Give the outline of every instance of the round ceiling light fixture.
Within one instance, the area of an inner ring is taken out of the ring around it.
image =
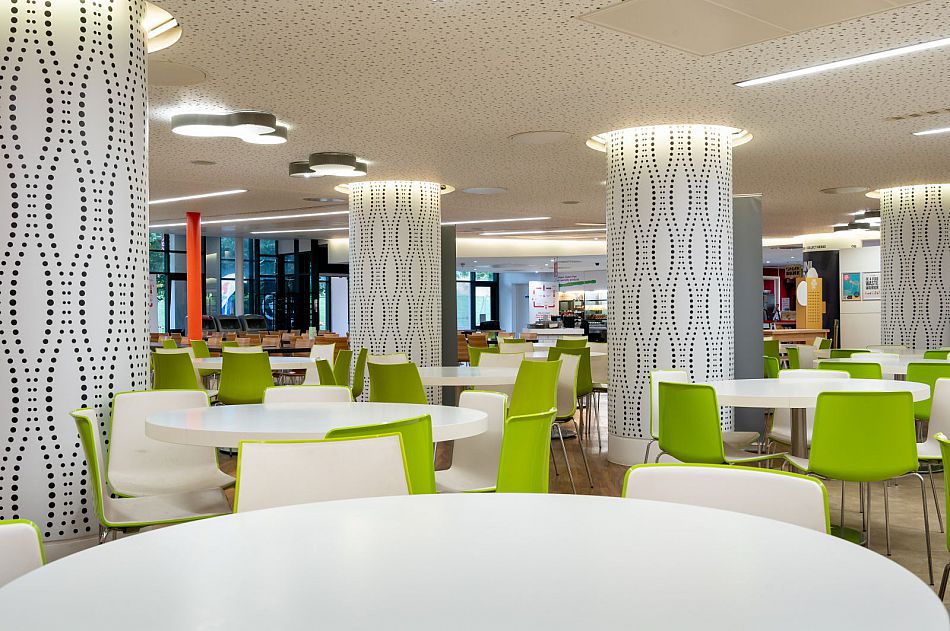
[[[507,192],[507,189],[502,187],[470,187],[468,188],[462,189],[462,192],[477,195],[488,195],[499,194]]]
[[[223,114],[179,114],[172,116],[171,123],[172,131],[176,134],[193,137],[215,138],[226,137],[238,138],[250,144],[281,144],[287,141],[287,127],[278,124],[275,116],[266,112],[250,111],[241,111]]]
[[[309,161],[303,160],[305,161],[297,161],[289,163],[289,176],[297,178],[309,178],[320,177],[317,173],[311,171]]]
[[[869,187],[857,186],[845,186],[841,187],[836,187],[821,189],[820,192],[826,194],[848,194],[865,193],[869,191]]]
[[[338,192],[346,195],[350,194],[350,184],[341,184],[334,187],[334,190]],[[446,184],[440,184],[440,194],[443,195],[448,194],[456,190],[453,186]]]
[[[567,132],[554,130],[539,130],[537,131],[529,131],[514,134],[508,137],[512,142],[525,145],[540,145],[551,144],[564,141],[570,138],[571,134]]]
[[[728,127],[732,134],[732,144],[733,148],[743,145],[749,142],[753,139],[753,135],[748,130],[731,127]],[[591,136],[585,143],[588,148],[601,152],[606,152],[606,144],[607,140],[606,133]]]
[[[365,162],[359,161],[355,155],[346,153],[334,152],[318,152],[309,155],[309,169],[317,176],[355,177],[367,175],[367,166]]]
[[[176,18],[167,11],[150,2],[145,2],[145,13],[142,20],[142,27],[146,35],[146,53],[153,53],[167,48],[175,44],[181,38],[182,30]]]
[[[865,196],[872,199],[879,199],[881,198],[881,194],[880,190],[872,190],[865,193]]]

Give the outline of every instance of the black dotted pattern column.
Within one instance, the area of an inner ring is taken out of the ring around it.
[[[147,98],[144,36],[140,24],[145,4],[140,0],[8,0],[0,5],[4,25],[0,74],[0,151],[5,169],[0,192],[0,231],[4,248],[0,263],[0,330],[3,334],[0,397],[4,406],[0,418],[0,519],[25,518],[36,522],[46,539],[66,539],[96,531],[98,524],[78,433],[68,411],[84,406],[94,408],[105,420],[113,393],[146,388],[148,325],[147,300]]]
[[[649,374],[653,369],[687,369],[693,382],[733,378],[734,350],[731,134],[727,127],[687,125],[635,128],[611,132],[608,136],[607,161],[608,314],[610,369],[609,432],[616,437],[644,439],[650,436]],[[723,409],[722,428],[732,429],[731,409]]]
[[[921,351],[950,346],[950,184],[890,188],[881,191],[881,272],[882,288],[881,325],[882,343],[903,345]]]
[[[404,352],[419,366],[441,366],[441,235],[440,186],[436,183],[409,181],[353,182],[350,186],[350,328],[351,346],[355,349],[366,347],[371,354]],[[427,388],[429,398],[434,404],[441,401],[439,388]]]

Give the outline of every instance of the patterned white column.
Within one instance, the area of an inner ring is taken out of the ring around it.
[[[35,521],[46,539],[67,539],[96,532],[98,525],[78,434],[68,411],[81,407],[94,407],[105,424],[112,394],[146,387],[148,339],[147,207],[148,183],[146,60],[144,37],[140,24],[144,9],[142,0],[55,1],[3,0],[0,5],[4,51],[0,66],[0,148],[6,166],[0,190],[0,227],[5,251],[0,259],[0,327],[4,340],[0,373],[0,442],[0,519],[23,518]]]
[[[687,369],[693,382],[732,378],[734,361],[732,161],[731,129],[697,124],[635,128],[613,131],[607,135],[608,336],[610,362],[609,451],[612,462],[626,462],[635,451],[630,440],[650,438],[649,372],[659,368]],[[722,418],[723,429],[732,429],[731,411],[725,409]]]
[[[882,343],[903,345],[920,351],[950,346],[950,183],[892,188],[881,190],[881,264],[882,288],[881,323]]]
[[[351,182],[350,187],[349,243],[350,251],[350,335],[352,349],[367,348],[371,354],[403,352],[418,366],[441,366],[441,232],[440,187],[438,183],[410,181]],[[430,402],[439,402],[438,389],[429,389]]]

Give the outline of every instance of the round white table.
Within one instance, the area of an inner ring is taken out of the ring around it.
[[[314,360],[307,357],[297,357],[269,356],[270,365],[272,370],[282,371],[287,370],[305,370],[310,367],[314,367]],[[219,371],[222,369],[223,357],[211,357],[209,358],[195,358],[194,363],[198,369]]]
[[[518,369],[513,367],[482,367],[460,366],[445,366],[443,367],[420,367],[418,370],[424,386],[454,386],[458,387],[471,386],[490,386],[515,384]]]
[[[58,560],[0,588],[4,628],[15,629],[139,630],[382,629],[442,630],[529,629],[561,630],[634,628],[731,630],[743,626],[738,620],[767,621],[769,629],[796,630],[803,628],[947,630],[947,610],[925,583],[888,558],[827,534],[744,514],[669,503],[587,496],[507,494],[449,494],[324,502],[217,517],[127,537]],[[585,591],[582,605],[551,607],[551,596],[572,577],[597,576],[597,588]],[[564,532],[597,532],[597,537],[580,546],[563,546]],[[781,584],[765,578],[776,573],[776,550],[781,550]],[[89,607],[103,598],[103,586],[108,586],[108,608]]]
[[[537,350],[525,354],[525,359],[532,361],[547,361],[548,357],[548,350]],[[601,352],[596,352],[592,351],[590,354],[591,358],[606,356],[608,354]]]
[[[859,392],[911,392],[914,402],[930,398],[930,388],[925,384],[899,381],[866,379],[743,379],[707,382],[716,390],[718,403],[723,406],[754,408],[789,408],[792,427],[792,456],[807,457],[806,408],[815,408],[818,396],[821,392],[836,391]]]
[[[432,405],[365,402],[347,403],[293,403],[216,406],[151,414],[145,420],[145,434],[151,438],[171,443],[228,448],[236,448],[241,440],[311,440],[323,438],[328,431],[335,428],[392,422],[428,414],[432,420],[433,440],[437,442],[459,439],[483,433],[487,428],[487,414],[473,409]]]
[[[924,359],[920,357],[904,355],[897,358],[899,359],[877,362],[881,365],[883,377],[890,379],[906,379],[908,364],[913,363],[939,364],[950,365],[950,360],[930,359]],[[869,362],[868,355],[874,355],[869,353],[861,353],[848,358],[839,358],[822,360],[823,363],[827,362],[834,363],[854,363]]]

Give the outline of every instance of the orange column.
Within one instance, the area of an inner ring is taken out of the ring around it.
[[[187,336],[189,340],[202,340],[202,299],[201,232],[200,213],[189,211],[186,215],[186,273],[187,295]]]

